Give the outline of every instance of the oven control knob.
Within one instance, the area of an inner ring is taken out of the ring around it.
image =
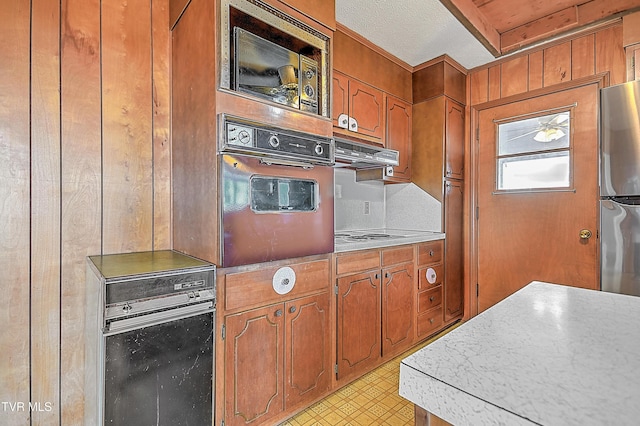
[[[324,151],[324,149],[322,145],[316,145],[314,149],[316,154],[318,155],[322,155]]]
[[[269,139],[269,143],[272,147],[277,148],[280,144],[280,142],[277,136],[276,135],[272,135]]]
[[[310,98],[313,98],[315,93],[315,92],[312,86],[310,85],[305,85],[304,88],[305,95]]]

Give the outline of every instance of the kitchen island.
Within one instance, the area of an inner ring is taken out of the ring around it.
[[[640,422],[640,298],[535,281],[421,350],[406,358],[401,362],[399,393],[422,409],[454,425],[631,425]]]

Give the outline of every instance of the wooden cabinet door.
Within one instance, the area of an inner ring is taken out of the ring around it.
[[[331,376],[333,369],[330,340],[331,334],[330,326],[329,293],[324,293],[285,303],[286,320],[285,379],[286,407],[289,409],[306,401],[311,401],[329,391],[331,384]]]
[[[382,139],[384,134],[384,120],[383,115],[384,111],[383,96],[383,92],[370,86],[356,80],[349,80],[349,116],[355,120],[357,124],[357,133],[374,137],[378,139]],[[350,123],[349,130],[354,130]]]
[[[333,126],[336,127],[346,129],[348,128],[349,103],[349,77],[334,70],[333,76],[332,99],[332,118]]]
[[[448,321],[462,316],[464,296],[463,292],[464,286],[463,263],[463,182],[453,180],[445,182],[444,193],[444,229],[446,237],[445,242],[445,251],[444,260],[445,266],[444,277],[444,320]]]
[[[411,157],[412,117],[412,105],[392,96],[387,96],[386,109],[386,147],[399,151],[399,165],[394,168],[394,179],[409,181],[411,180]]]
[[[464,123],[465,111],[464,106],[445,97],[445,139],[444,137],[445,149],[444,170],[445,178],[456,179],[464,179],[464,134],[465,136]]]
[[[380,271],[375,271],[346,276],[338,279],[337,312],[337,349],[338,379],[348,378],[365,372],[381,358],[381,349],[380,345],[381,331],[380,304],[381,300],[380,279]]]
[[[382,270],[382,354],[386,357],[391,354],[399,353],[411,346],[414,334],[414,296],[417,287],[414,283],[414,265],[412,261]]]
[[[283,361],[284,305],[278,304],[225,317],[226,330],[225,345],[225,425],[231,426],[264,423],[284,410],[283,376],[282,369]]]

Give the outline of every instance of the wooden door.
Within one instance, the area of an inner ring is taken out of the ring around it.
[[[384,113],[383,92],[373,87],[352,79],[349,82],[349,116],[357,121],[357,133],[373,137],[378,139],[382,139],[384,134]],[[350,126],[349,130],[353,130]]]
[[[404,264],[382,269],[382,352],[385,357],[391,354],[399,353],[410,347],[415,334],[414,327],[414,295],[417,287],[414,283],[414,265],[412,261]]]
[[[598,85],[593,84],[486,109],[479,112],[478,178],[477,197],[478,311],[483,311],[534,280],[538,280],[594,289],[598,288],[597,259],[597,193],[598,171],[597,121]],[[570,185],[566,188],[531,191],[497,191],[497,148],[496,144],[497,120],[519,119],[522,115],[559,110],[570,110],[569,130],[570,137],[569,166]],[[580,232],[584,229],[591,231],[593,238],[581,239]]]
[[[463,207],[463,181],[447,180],[444,184],[444,228],[446,237],[445,242],[445,254],[444,258],[445,264],[444,293],[444,318],[445,322],[462,316],[464,298],[463,293],[464,285],[463,262],[463,228],[464,224]]]
[[[464,139],[465,131],[464,127],[465,119],[465,111],[464,106],[445,97],[445,137],[444,141],[445,145],[444,173],[444,177],[452,179],[464,179]]]
[[[225,346],[225,424],[230,426],[263,423],[282,412],[284,408],[283,377],[282,369],[283,363],[284,305],[277,304],[233,315],[227,316],[225,320],[226,329]]]
[[[411,157],[412,117],[412,105],[392,96],[387,96],[386,107],[386,139],[385,144],[387,148],[399,151],[399,165],[394,168],[394,179],[409,181],[411,180]]]
[[[333,367],[330,338],[329,292],[321,294],[288,302],[285,306],[286,317],[285,382],[286,406],[287,410],[304,402],[310,402],[330,390]]]
[[[342,379],[355,376],[366,371],[378,361],[381,355],[380,343],[381,331],[380,303],[381,299],[380,282],[380,271],[375,271],[346,276],[338,279],[337,312],[337,358],[338,368],[337,379]]]

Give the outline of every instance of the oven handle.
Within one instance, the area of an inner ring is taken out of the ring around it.
[[[153,313],[145,314],[135,317],[112,321],[107,323],[104,334],[106,336],[121,333],[154,325],[156,325],[205,313],[215,311],[215,307],[213,301],[209,301],[205,303],[200,303]]]
[[[272,158],[266,159],[263,158],[259,160],[261,164],[269,166],[272,165],[278,165],[283,166],[298,167],[302,168],[306,170],[310,170],[314,168],[314,165],[307,163],[289,160],[281,159],[270,159]]]

